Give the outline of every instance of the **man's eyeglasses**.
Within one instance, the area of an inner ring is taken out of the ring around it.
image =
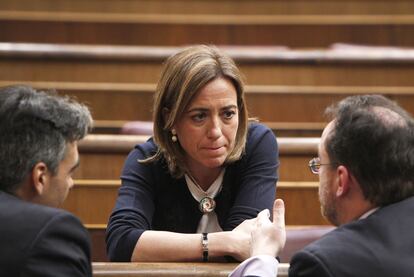
[[[333,163],[322,164],[320,163],[320,159],[319,157],[315,157],[309,161],[309,167],[312,173],[318,175],[319,173],[320,167],[323,165],[333,165]]]

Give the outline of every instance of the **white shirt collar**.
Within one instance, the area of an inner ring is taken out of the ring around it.
[[[373,213],[379,209],[381,207],[374,207],[376,208],[371,209],[366,212],[361,216],[360,215],[359,219],[364,219],[368,217]]]
[[[225,171],[225,169],[223,169],[220,173],[219,175],[209,188],[207,191],[204,191],[191,177],[186,174],[185,173],[185,178],[187,185],[187,186],[191,193],[194,198],[198,201],[207,196],[208,197],[214,198],[221,189]]]

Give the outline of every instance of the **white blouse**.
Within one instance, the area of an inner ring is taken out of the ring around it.
[[[224,177],[225,169],[223,169],[219,175],[207,191],[204,191],[196,182],[193,178],[186,174],[185,175],[186,184],[194,199],[200,202],[203,198],[208,197],[212,199],[219,193],[222,187],[223,177]],[[222,229],[218,222],[217,216],[214,210],[208,213],[204,213],[200,220],[197,230],[197,233],[209,233],[222,231]]]

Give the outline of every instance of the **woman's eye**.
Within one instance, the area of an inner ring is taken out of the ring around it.
[[[203,113],[197,113],[199,114],[192,115],[191,118],[196,122],[200,122],[205,119],[206,115]]]
[[[232,111],[225,111],[223,114],[224,118],[227,119],[231,119],[236,113],[237,112],[230,110]]]

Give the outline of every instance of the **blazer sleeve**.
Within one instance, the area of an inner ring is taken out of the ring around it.
[[[154,190],[154,177],[151,169],[152,165],[139,163],[138,160],[146,159],[148,155],[145,146],[140,146],[131,151],[126,160],[121,176],[122,184],[119,190],[117,199],[109,220],[106,232],[107,253],[110,261],[117,262],[129,262],[136,244],[143,232],[152,228],[152,223],[155,206],[154,204],[156,192]]]
[[[279,159],[277,142],[272,130],[261,124],[255,124],[250,128],[246,148],[246,152],[241,161],[240,165],[237,169],[238,181],[239,182],[233,207],[230,210],[229,216],[223,229],[226,230],[231,230],[245,220],[256,217],[259,212],[264,209],[269,209],[271,212],[276,193],[276,183],[278,179],[278,175]]]
[[[332,277],[334,276],[329,270],[323,262],[318,256],[311,252],[305,249],[296,253],[292,258],[290,262],[289,273],[289,277]]]
[[[90,253],[90,239],[87,231],[76,217],[69,213],[62,211],[53,216],[40,231],[26,253],[25,263],[20,276],[26,276],[35,277],[39,276],[48,277],[48,276],[77,277],[92,276]]]

